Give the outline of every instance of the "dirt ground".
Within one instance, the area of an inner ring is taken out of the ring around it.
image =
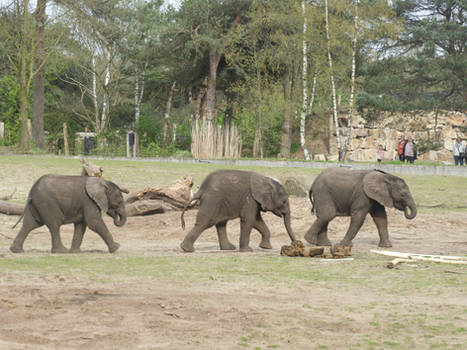
[[[347,291],[305,280],[299,288],[295,285],[221,280],[186,281],[175,278],[164,280],[153,278],[120,278],[111,283],[97,281],[79,274],[62,274],[10,272],[0,272],[0,349],[271,349],[387,349],[429,349],[435,342],[423,332],[404,332],[403,316],[410,312],[420,318],[433,314],[445,320],[456,318],[456,324],[467,324],[467,289],[443,296],[412,293],[392,294],[390,299],[367,288],[350,287]],[[467,215],[465,211],[446,214],[420,214],[412,221],[405,220],[402,212],[389,210],[389,229],[394,251],[454,255],[467,255]],[[116,256],[191,256],[177,248],[186,233],[181,230],[179,211],[145,217],[131,217],[123,228],[115,228],[110,217],[105,219],[115,238],[122,245]],[[264,218],[271,230],[273,250],[258,249],[259,234],[252,232],[253,253],[219,252],[215,229],[204,232],[196,243],[196,251],[192,256],[278,256],[281,245],[289,242],[282,220],[271,214],[265,214]],[[18,228],[10,230],[17,217],[0,214],[0,257],[14,259],[49,255],[50,237],[45,227],[34,230],[25,242],[25,254],[13,255],[7,250]],[[370,250],[377,248],[378,234],[369,216],[353,243],[354,259],[371,256]],[[292,225],[300,240],[313,221],[308,199],[292,197]],[[434,332],[441,349],[458,348],[467,343],[467,334],[462,326],[459,332],[445,335]],[[86,254],[102,254],[102,260],[109,256],[101,239],[94,232],[87,232],[82,247]],[[330,224],[329,237],[334,243],[342,238],[350,221],[346,218],[337,218]],[[239,220],[229,223],[227,230],[231,241],[238,246]],[[71,245],[72,225],[62,226],[62,236],[66,246]],[[184,215],[188,229],[193,226],[196,210],[190,210]],[[314,263],[316,264],[350,264],[355,262]],[[393,323],[389,324],[391,315],[398,315]],[[387,333],[388,329],[395,332],[394,337]],[[466,269],[454,273],[467,273]]]

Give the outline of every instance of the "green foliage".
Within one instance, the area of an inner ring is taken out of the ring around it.
[[[443,147],[443,143],[438,139],[430,139],[426,138],[428,139],[422,139],[418,140],[417,145],[417,150],[419,154],[422,154],[432,150],[436,151],[441,149]]]
[[[8,146],[16,144],[19,140],[19,85],[15,76],[9,75],[0,76],[0,121],[5,123],[5,135],[4,139],[0,141],[4,145]]]

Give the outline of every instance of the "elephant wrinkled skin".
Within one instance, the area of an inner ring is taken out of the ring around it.
[[[74,223],[74,233],[70,252],[79,252],[83,237],[87,227],[99,234],[107,245],[110,252],[114,252],[119,248],[119,244],[115,242],[111,234],[102,219],[101,211],[113,217],[116,226],[124,226],[127,216],[123,199],[121,192],[129,192],[119,188],[115,183],[97,177],[77,176],[66,176],[49,174],[43,176],[37,180],[30,190],[23,216],[23,223],[21,228],[10,248],[13,253],[23,252],[23,244],[30,231],[43,225],[47,226],[51,234],[52,242],[52,253],[67,253],[68,251],[62,243],[59,230],[62,224]]]
[[[413,219],[417,213],[417,208],[407,185],[403,179],[378,170],[362,171],[339,168],[332,168],[324,171],[315,179],[309,192],[309,197],[313,207],[311,211],[316,213],[317,218],[304,237],[308,243],[319,245],[331,245],[327,235],[328,224],[335,216],[351,216],[351,222],[345,237],[339,244],[343,246],[351,246],[352,241],[361,227],[367,214],[370,213],[377,227],[380,239],[379,247],[391,247],[387,226],[387,216],[385,207],[393,207],[404,212],[406,219]]]
[[[254,228],[260,232],[262,239],[259,246],[265,249],[271,249],[270,232],[261,216],[261,211],[270,211],[279,217],[283,217],[285,227],[293,244],[296,240],[290,222],[290,210],[288,196],[282,185],[273,179],[253,172],[232,170],[219,170],[213,172],[206,177],[199,190],[190,202],[196,200],[200,201],[200,206],[193,229],[188,233],[181,244],[181,248],[187,252],[194,252],[194,243],[204,230],[215,225],[217,230],[220,249],[225,250],[235,250],[235,246],[229,242],[226,232],[227,221],[239,217],[241,221],[240,244],[240,251],[251,251],[249,244],[251,230]],[[181,216],[182,225],[184,229],[184,210]]]

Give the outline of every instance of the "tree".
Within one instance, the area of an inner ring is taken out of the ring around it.
[[[64,32],[63,30],[58,34],[55,35],[56,39],[54,45],[50,45],[47,52],[41,53],[41,57],[38,57],[37,50],[38,43],[35,28],[35,19],[33,14],[30,10],[30,4],[29,0],[15,0],[2,9],[2,16],[0,19],[0,28],[7,41],[0,42],[0,47],[4,52],[7,57],[11,67],[18,77],[19,87],[19,102],[20,106],[19,111],[20,128],[19,149],[26,152],[30,151],[32,147],[32,141],[31,124],[29,116],[30,112],[29,97],[31,85],[35,76],[40,72]],[[13,46],[14,50],[9,50],[7,45]]]
[[[384,42],[381,48],[379,59],[370,63],[364,67],[365,81],[363,93],[358,96],[358,105],[361,110],[365,109],[396,110],[403,111],[417,109],[430,110],[444,108],[463,110],[467,107],[465,96],[467,85],[465,75],[467,68],[466,52],[465,17],[467,6],[466,1],[438,0],[400,0],[394,2],[393,7],[398,19],[402,22],[403,28],[395,40]]]

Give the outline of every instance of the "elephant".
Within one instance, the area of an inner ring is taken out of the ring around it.
[[[261,217],[261,211],[270,211],[276,215],[283,218],[285,227],[293,244],[297,241],[291,227],[291,216],[288,195],[282,185],[272,178],[248,171],[232,170],[218,170],[209,174],[202,183],[200,188],[191,200],[187,202],[181,216],[182,229],[186,226],[183,217],[187,206],[193,201],[199,201],[200,206],[196,218],[196,222],[193,228],[186,236],[180,246],[186,252],[194,252],[194,243],[204,230],[215,225],[217,230],[220,250],[235,250],[236,246],[229,242],[226,231],[227,221],[236,218],[240,218],[240,252],[252,251],[249,245],[251,229],[255,228],[262,236],[259,246],[264,249],[272,249],[269,229]]]
[[[379,170],[355,170],[340,168],[332,168],[324,171],[315,179],[309,191],[309,197],[312,204],[312,213],[315,212],[317,218],[305,235],[305,240],[311,244],[323,246],[331,245],[327,235],[328,224],[335,216],[351,216],[350,225],[344,238],[338,245],[351,246],[354,238],[364,222],[366,215],[370,213],[378,230],[380,240],[379,247],[391,247],[387,226],[387,216],[385,207],[393,207],[404,212],[406,219],[412,219],[416,217],[417,211],[416,205],[408,187],[404,180],[400,178]]]
[[[78,253],[87,227],[99,234],[107,245],[110,253],[114,252],[119,248],[119,244],[115,242],[104,222],[101,215],[101,211],[106,213],[114,219],[114,224],[120,227],[126,223],[127,215],[123,198],[121,191],[128,194],[128,190],[121,188],[114,183],[97,177],[79,176],[69,176],[48,174],[41,177],[35,182],[29,193],[23,216],[18,221],[14,227],[24,218],[22,226],[10,248],[13,253],[23,252],[23,244],[30,231],[43,225],[47,226],[51,234],[52,246],[51,253]],[[62,224],[74,223],[74,232],[72,240],[71,249],[67,250],[62,243],[59,230]]]

